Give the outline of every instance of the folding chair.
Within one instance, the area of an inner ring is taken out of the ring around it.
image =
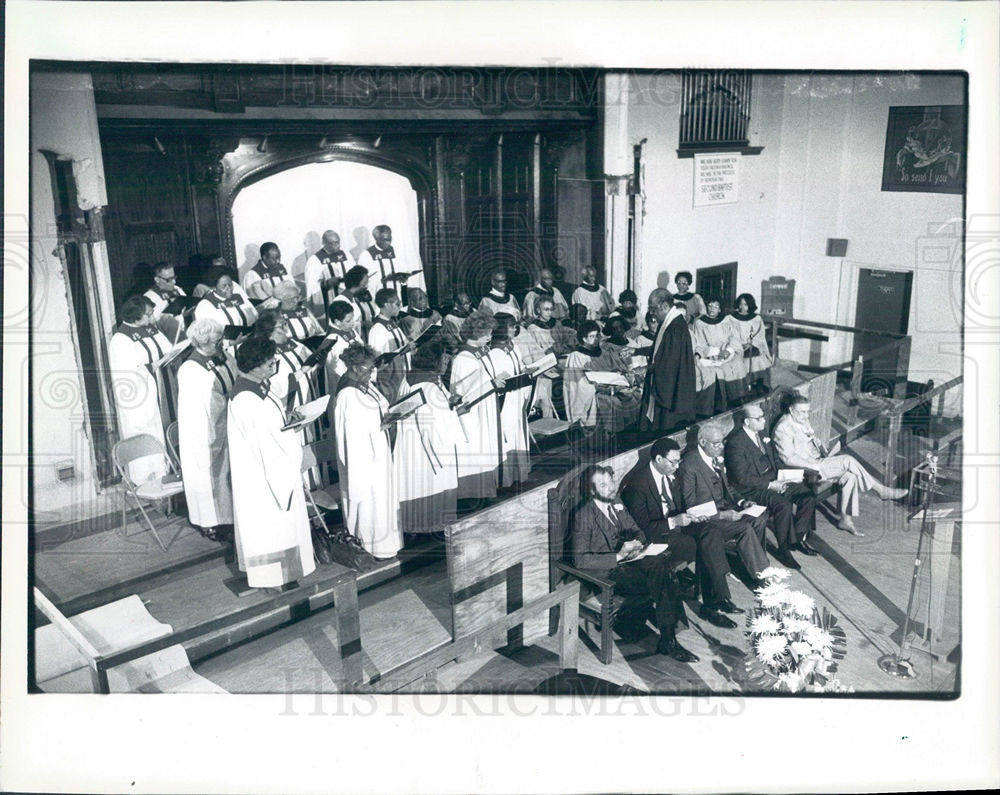
[[[313,490],[306,488],[305,492],[308,504],[313,510],[328,535],[329,529],[323,517],[323,512],[320,508],[329,511],[340,510],[340,502],[341,492],[339,483],[322,484],[330,479],[325,476],[330,467],[336,467],[336,449],[332,439],[327,438],[303,445],[303,457],[301,469],[303,474],[314,468],[318,468],[321,475],[321,486]]]
[[[127,527],[127,498],[130,494],[136,502],[152,534],[163,551],[167,551],[167,547],[162,541],[142,504],[143,500],[159,503],[183,492],[183,483],[179,478],[176,482],[164,483],[160,480],[146,481],[137,486],[128,475],[128,465],[133,461],[147,456],[158,455],[163,456],[168,462],[170,471],[176,475],[177,471],[159,440],[148,434],[140,434],[120,440],[112,447],[112,459],[121,477],[124,487],[122,507],[122,528],[123,534]],[[182,530],[180,528],[172,541],[176,541]],[[164,516],[169,517],[167,512],[163,510]]]
[[[181,464],[179,454],[179,428],[178,421],[174,420],[166,429],[166,441],[169,454],[172,462],[178,473],[182,474]]]

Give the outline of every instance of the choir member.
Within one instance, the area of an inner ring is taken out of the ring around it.
[[[572,304],[581,304],[587,307],[587,320],[593,320],[603,319],[608,316],[614,307],[612,296],[605,286],[597,284],[597,270],[592,267],[585,267],[582,274],[583,282],[572,294]]]
[[[155,323],[168,339],[175,343],[183,337],[186,322],[183,314],[170,315],[164,313],[164,309],[176,298],[186,296],[185,292],[176,282],[176,274],[173,266],[167,262],[157,262],[153,269],[153,285],[143,294],[153,304],[153,319]]]
[[[695,319],[690,327],[693,348],[696,360],[696,413],[702,416],[712,416],[740,402],[746,395],[742,367],[742,349],[735,322],[721,312],[721,300],[710,296],[705,302],[706,312]]]
[[[553,302],[553,308],[552,315],[557,321],[567,317],[569,313],[569,307],[565,297],[554,285],[554,279],[552,271],[546,267],[540,271],[538,283],[530,289],[524,298],[523,307],[524,317],[529,321],[537,316],[535,309],[536,303],[542,299],[548,299]]]
[[[742,356],[741,367],[747,386],[751,391],[761,394],[768,394],[770,385],[770,370],[773,360],[767,343],[763,319],[757,313],[757,305],[753,296],[747,292],[737,297],[736,311],[730,315],[736,329],[736,338],[742,347]]]
[[[564,393],[568,421],[578,422],[584,427],[596,427],[609,432],[619,432],[636,421],[638,414],[639,400],[633,377],[624,361],[612,350],[604,350],[599,343],[600,327],[595,321],[584,321],[577,331],[578,346],[568,355],[564,370]],[[623,376],[630,385],[622,387],[597,385],[587,379],[586,372],[612,372]]]
[[[522,314],[516,298],[507,291],[507,273],[502,269],[497,269],[491,275],[491,290],[480,300],[479,311],[494,315],[502,312],[511,315],[517,320],[521,319]]]
[[[347,271],[354,263],[342,249],[339,235],[334,230],[326,230],[322,236],[322,247],[307,258],[304,274],[307,301],[313,313],[318,317],[324,317],[330,303],[339,291]]]
[[[420,288],[414,287],[407,290],[408,305],[400,314],[398,320],[399,324],[409,339],[414,340],[429,326],[441,323],[441,315],[430,306],[426,292]]]
[[[394,429],[383,428],[382,423],[388,412],[389,402],[371,383],[377,353],[367,345],[351,345],[341,354],[347,373],[340,379],[335,407],[335,434],[342,507],[346,527],[373,557],[383,559],[393,558],[402,546],[402,534],[399,527],[399,506],[391,439]]]
[[[171,349],[170,341],[154,325],[152,303],[142,295],[133,295],[125,300],[120,311],[120,324],[109,341],[109,359],[112,372],[112,389],[117,406],[122,438],[147,433],[164,444],[163,407],[166,399],[165,386],[160,368],[152,366]],[[129,477],[137,484],[148,479],[160,479],[167,471],[167,462],[163,456],[147,456],[129,463]]]
[[[461,327],[465,319],[472,313],[472,301],[467,292],[460,292],[455,294],[452,309],[444,316],[441,333],[448,355],[453,356],[462,345]]]
[[[528,401],[531,395],[531,385],[508,390],[504,389],[498,398],[500,406],[500,486],[506,488],[526,480],[530,472],[530,455],[528,443],[527,419]],[[497,313],[494,317],[496,324],[491,336],[489,353],[484,360],[494,381],[506,381],[525,372],[525,367],[512,338],[519,333],[520,327],[514,317],[505,313]]]
[[[523,360],[526,365],[537,361],[550,353],[555,353],[555,342],[552,333],[557,321],[553,316],[553,300],[543,297],[533,303],[535,315],[518,337]],[[555,380],[561,377],[561,368],[555,367],[540,375],[536,383],[532,409],[537,407],[544,418],[558,418],[553,399]]]
[[[178,415],[179,451],[189,520],[205,537],[215,540],[222,526],[233,525],[233,509],[226,427],[227,415],[227,397],[237,377],[236,359],[222,352],[222,326],[212,319],[194,320],[188,331],[193,351],[178,368]]]
[[[573,304],[570,308],[570,313],[567,318],[556,323],[552,328],[552,332],[556,355],[561,357],[570,353],[577,346],[577,331],[581,324],[587,321],[587,308],[581,304]]]
[[[329,349],[325,361],[325,381],[328,395],[335,396],[337,392],[337,386],[340,379],[346,373],[346,368],[340,356],[351,344],[363,344],[363,340],[355,329],[353,320],[354,312],[350,304],[343,302],[335,302],[330,305],[328,316],[331,330],[325,339],[333,341],[333,346]],[[334,402],[331,398],[329,409],[331,420]]]
[[[213,319],[221,325],[250,326],[258,319],[256,311],[248,299],[236,291],[237,286],[227,269],[215,265],[203,276],[210,288],[209,292],[205,293],[195,308],[194,315],[195,319]]]
[[[623,316],[611,315],[605,322],[603,330],[606,338],[602,343],[603,348],[614,351],[629,367],[634,348],[630,347],[630,340],[625,336],[630,324]]]
[[[319,323],[301,299],[301,294],[298,284],[294,282],[279,282],[274,289],[274,296],[279,302],[277,309],[287,326],[290,336],[294,339],[299,341],[324,334],[323,330]]]
[[[375,296],[375,302],[379,309],[379,313],[369,332],[368,342],[377,355],[400,351],[406,348],[407,352],[401,353],[379,367],[376,379],[377,386],[391,403],[403,395],[406,387],[406,378],[409,367],[408,339],[396,320],[401,308],[399,297],[390,286],[379,290]]]
[[[459,484],[459,500],[476,500],[495,497],[498,483],[499,438],[498,402],[495,395],[489,395],[467,410],[458,409],[467,441],[458,448]],[[492,316],[476,311],[464,320],[461,330],[462,345],[452,361],[450,385],[451,393],[467,404],[495,388],[485,362],[486,352],[485,347],[490,339],[495,322]]]
[[[618,299],[618,305],[612,312],[610,317],[619,316],[623,317],[626,321],[628,325],[626,335],[633,338],[639,334],[640,330],[640,318],[638,314],[638,297],[634,291],[628,289],[621,292]]]
[[[398,481],[400,508],[400,525],[403,533],[424,533],[441,530],[456,519],[458,479],[458,446],[466,441],[463,427],[453,407],[451,394],[442,382],[445,360],[444,343],[434,340],[415,351],[410,379],[412,389],[423,393],[426,402],[413,414],[399,422],[394,454]]]
[[[705,303],[700,295],[689,291],[693,278],[691,273],[687,271],[679,271],[675,277],[675,284],[678,292],[672,297],[674,301],[683,303],[687,321],[692,324],[695,319],[706,312]]]
[[[243,287],[249,297],[256,300],[264,300],[273,296],[274,287],[281,281],[295,281],[280,262],[281,256],[279,247],[274,242],[266,242],[260,246],[260,260],[243,276]]]
[[[355,332],[366,338],[370,327],[374,320],[377,311],[372,303],[372,296],[368,289],[369,277],[367,269],[363,266],[358,265],[351,268],[344,277],[344,291],[333,300],[330,304],[338,302],[345,303],[352,308]]]
[[[374,243],[361,253],[358,259],[358,264],[366,268],[373,289],[377,290],[388,287],[395,289],[401,301],[405,300],[407,287],[416,287],[425,288],[422,272],[418,272],[408,278],[401,278],[402,274],[420,270],[405,263],[400,263],[392,245],[392,231],[389,226],[381,224],[373,227],[372,234]]]
[[[275,397],[287,406],[295,407],[314,399],[314,390],[310,378],[310,372],[305,364],[312,352],[302,344],[291,338],[287,325],[278,309],[263,310],[253,328],[253,336],[262,336],[274,341],[278,364],[277,370],[270,380],[270,388]]]
[[[655,315],[658,326],[646,373],[640,422],[640,429],[644,431],[670,431],[695,419],[695,364],[690,333],[684,310],[671,304],[669,292],[661,287],[652,291],[648,300],[649,311]]]
[[[315,570],[310,528],[300,471],[303,450],[296,432],[281,430],[288,420],[281,402],[269,390],[269,380],[277,370],[278,362],[274,342],[265,336],[252,335],[237,348],[236,359],[239,375],[229,395],[227,425],[228,447],[232,476],[237,562],[240,570],[246,572],[248,584],[255,588],[278,588],[307,576]]]

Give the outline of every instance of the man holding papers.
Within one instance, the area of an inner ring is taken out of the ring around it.
[[[616,596],[622,596],[626,600],[619,612],[615,629],[626,643],[639,638],[645,625],[648,601],[652,600],[655,608],[655,623],[661,636],[655,650],[680,662],[697,662],[699,658],[684,648],[676,639],[675,626],[679,618],[687,623],[678,585],[670,569],[670,562],[665,555],[642,555],[647,545],[646,537],[622,504],[616,501],[617,486],[612,468],[603,466],[590,466],[583,475],[590,498],[573,516],[571,535],[574,567],[614,582]]]
[[[725,460],[731,485],[740,496],[766,506],[773,523],[773,530],[777,544],[776,559],[788,568],[799,569],[799,564],[790,553],[793,549],[809,556],[818,554],[807,542],[808,533],[815,530],[816,498],[814,492],[801,482],[801,471],[798,483],[780,479],[776,456],[769,438],[761,436],[767,423],[762,409],[759,405],[749,405],[744,408],[743,425],[731,434],[725,445]]]

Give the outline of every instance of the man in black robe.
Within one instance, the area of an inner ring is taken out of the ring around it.
[[[673,306],[669,299],[669,292],[658,287],[649,296],[649,308],[660,323],[645,381],[640,419],[640,432],[670,431],[693,422],[695,418],[695,364],[691,338],[684,310]]]

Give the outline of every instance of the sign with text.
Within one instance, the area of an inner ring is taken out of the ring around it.
[[[702,153],[694,155],[694,207],[698,207],[736,203],[738,199],[739,171],[741,155],[737,153]]]

